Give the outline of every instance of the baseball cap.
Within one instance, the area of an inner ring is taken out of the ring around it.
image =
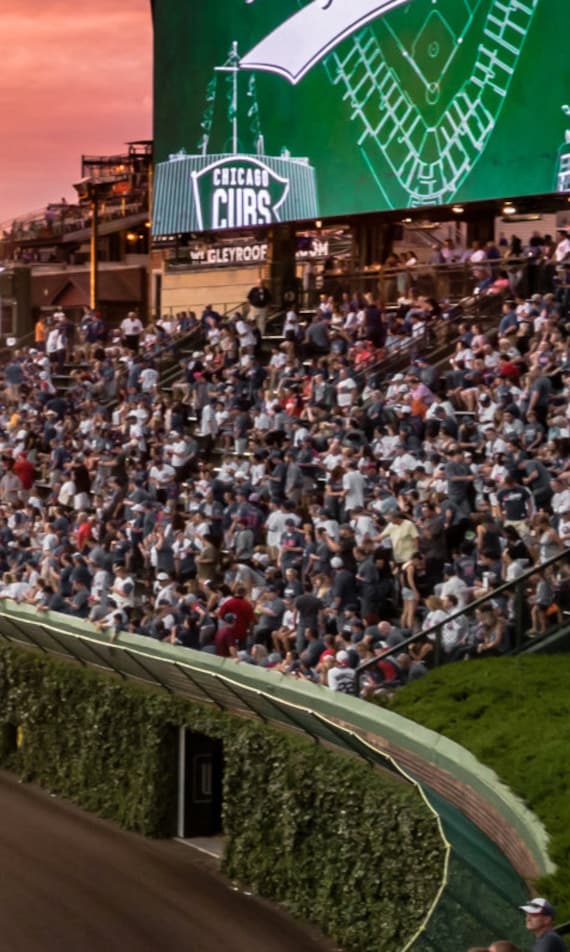
[[[555,908],[549,901],[543,898],[536,898],[531,900],[526,904],[519,907],[522,911],[530,914],[539,915],[544,915],[555,919]]]
[[[350,658],[348,652],[344,650],[341,650],[336,653],[336,661],[340,664],[345,664],[349,663]]]
[[[342,568],[344,564],[342,559],[338,557],[333,557],[331,561],[331,566],[334,568]]]

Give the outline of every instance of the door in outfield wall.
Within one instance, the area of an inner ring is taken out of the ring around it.
[[[221,741],[186,731],[185,767],[184,837],[213,836],[222,833],[222,791],[223,769],[223,745]]]

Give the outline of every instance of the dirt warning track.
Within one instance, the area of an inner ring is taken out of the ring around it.
[[[330,946],[268,903],[236,892],[217,872],[214,860],[176,842],[147,840],[125,832],[31,786],[20,784],[12,776],[0,772],[0,946],[3,952],[175,952],[293,952],[325,952]]]

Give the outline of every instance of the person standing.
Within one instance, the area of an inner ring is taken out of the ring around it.
[[[61,323],[59,322],[52,326],[48,333],[46,340],[46,352],[53,370],[56,365],[59,372],[63,369],[65,358],[66,342]]]
[[[132,311],[127,314],[120,326],[122,341],[125,347],[136,353],[138,352],[140,339],[143,329],[142,323],[136,312]]]
[[[519,907],[526,914],[526,928],[535,935],[535,942],[532,948],[532,952],[566,952],[566,946],[563,940],[556,932],[553,927],[555,916],[555,909],[549,901],[543,898],[538,897]]]
[[[364,313],[364,321],[363,334],[364,338],[371,341],[375,347],[380,348],[384,347],[386,341],[387,329],[382,318],[382,313],[379,306],[373,295],[369,293],[366,296],[366,305]]]
[[[237,585],[233,595],[224,600],[217,613],[219,618],[225,622],[225,617],[229,612],[235,619],[234,624],[234,633],[240,647],[244,646],[248,635],[253,626],[255,619],[255,615],[253,605],[246,597],[246,591],[244,586]]]
[[[447,481],[447,495],[450,502],[456,507],[458,515],[461,519],[468,520],[471,514],[471,505],[475,476],[469,464],[465,458],[462,448],[458,445],[449,450],[449,461],[445,466],[445,477]]]
[[[250,314],[251,319],[256,325],[261,336],[264,336],[269,307],[271,303],[272,297],[264,281],[260,279],[257,285],[252,287],[247,297],[251,309]]]
[[[299,465],[293,452],[286,452],[285,457],[286,471],[284,492],[287,499],[293,502],[295,506],[299,505],[304,482],[303,471]]]
[[[366,479],[360,471],[356,460],[351,460],[342,478],[342,484],[344,495],[344,510],[349,516],[355,508],[362,508],[364,505],[364,497],[366,485]]]
[[[387,527],[380,533],[379,540],[390,538],[394,560],[399,567],[411,559],[417,550],[419,533],[415,525],[411,520],[404,518],[404,514],[398,510],[388,514],[389,521]]]
[[[47,335],[47,326],[43,315],[40,315],[34,327],[34,348],[43,353],[45,350]]]
[[[20,400],[20,386],[26,381],[20,359],[20,355],[17,350],[14,356],[6,366],[4,372],[4,381],[6,388],[6,398],[9,405],[17,406]]]

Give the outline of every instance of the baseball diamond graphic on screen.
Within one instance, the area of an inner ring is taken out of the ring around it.
[[[409,208],[568,190],[567,104],[570,100],[570,57],[566,54],[570,22],[569,0],[286,0],[210,0],[206,5],[184,0],[154,0],[156,193],[161,220],[155,223],[155,233],[166,234],[164,214],[196,230]],[[214,182],[253,176],[255,168],[265,179],[262,197],[254,185],[216,186]],[[234,190],[226,196],[215,191],[225,187]]]
[[[562,107],[564,113],[568,118],[568,127],[565,133],[564,141],[560,149],[558,173],[557,181],[555,185],[555,190],[559,192],[570,192],[570,105],[566,104]]]

